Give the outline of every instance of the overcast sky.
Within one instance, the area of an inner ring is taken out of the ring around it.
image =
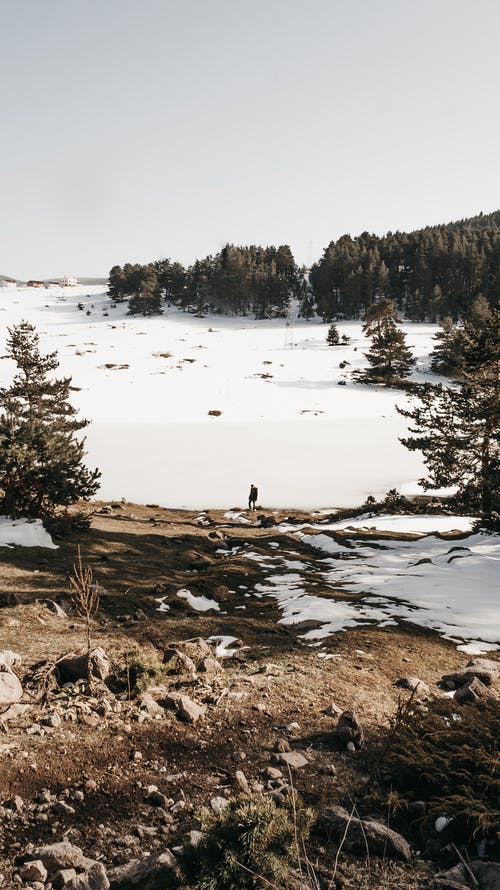
[[[205,0],[0,0],[2,42],[0,53],[0,273],[24,278],[68,274],[105,275],[114,263],[143,262],[167,256],[186,262],[216,251],[225,243],[290,244],[299,263],[317,260],[328,242],[346,232],[406,230],[500,208],[500,2],[494,0]]]

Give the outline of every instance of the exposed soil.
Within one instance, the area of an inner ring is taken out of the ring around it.
[[[35,701],[28,715],[6,725],[0,736],[0,798],[18,795],[30,803],[45,788],[58,795],[92,780],[96,783],[74,807],[75,813],[25,825],[7,821],[0,830],[0,869],[8,882],[14,857],[32,843],[65,836],[110,865],[126,861],[133,835],[143,851],[182,843],[195,824],[196,811],[214,796],[234,791],[234,772],[241,768],[249,782],[261,780],[277,738],[284,737],[310,761],[307,767],[293,772],[293,784],[315,808],[334,801],[369,815],[376,804],[359,754],[341,750],[334,732],[337,716],[326,712],[332,705],[356,711],[370,743],[395,712],[401,692],[393,682],[403,675],[418,676],[436,692],[439,677],[465,665],[468,657],[437,635],[406,623],[388,628],[359,628],[331,636],[324,644],[336,658],[325,660],[300,638],[304,628],[279,625],[279,609],[273,599],[242,598],[242,584],[250,590],[264,577],[262,568],[231,549],[251,540],[253,549],[269,554],[269,542],[277,542],[290,558],[314,557],[307,545],[272,528],[261,528],[251,513],[252,524],[244,525],[226,519],[218,510],[203,514],[116,503],[107,515],[94,513],[90,530],[55,538],[60,549],[0,548],[2,602],[14,594],[17,604],[0,608],[0,648],[19,652],[27,690],[34,665],[84,647],[85,635],[81,619],[73,612],[67,575],[71,573],[78,546],[102,589],[99,614],[93,628],[93,643],[103,647],[122,674],[130,651],[159,656],[176,641],[222,634],[239,638],[238,655],[224,661],[224,670],[214,677],[168,678],[169,685],[207,706],[207,713],[195,726],[183,723],[169,710],[164,718],[139,720],[135,712],[116,721],[76,718],[33,735],[25,730],[51,710],[51,700]],[[353,861],[346,856],[341,870],[347,887],[429,887],[426,865],[372,867],[366,872],[366,862],[353,874]],[[230,591],[219,612],[197,613],[174,595],[182,587],[211,598],[220,584]],[[170,823],[144,801],[143,787],[154,783],[169,799],[186,801]],[[46,598],[59,602],[69,617],[59,618],[40,602]],[[336,854],[324,849],[321,868],[329,868]],[[158,597],[170,597],[171,611],[158,611]],[[156,826],[158,833],[150,837],[140,826]],[[278,521],[286,515],[258,513]]]

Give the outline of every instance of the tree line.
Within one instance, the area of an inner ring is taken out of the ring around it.
[[[410,320],[434,322],[447,316],[455,320],[466,314],[477,297],[482,295],[491,306],[500,300],[500,211],[456,222],[425,228],[410,233],[390,232],[381,237],[365,232],[356,237],[345,235],[329,244],[320,260],[312,266],[309,276],[303,267],[298,266],[288,245],[263,247],[228,244],[217,254],[196,261],[188,268],[170,258],[143,264],[114,265],[109,274],[109,295],[116,302],[128,301],[130,314],[152,315],[161,313],[165,303],[200,313],[208,311],[241,315],[251,314],[260,319],[285,315],[291,298],[299,299],[299,314],[307,319],[316,313],[331,322],[335,317],[360,318],[381,299],[392,300],[397,310]]]
[[[202,314],[207,311],[243,315],[252,314],[261,319],[286,315],[290,299],[299,296],[303,290],[303,274],[297,265],[288,244],[277,247],[237,246],[228,243],[218,254],[197,261],[189,268],[167,258],[144,265],[126,263],[123,267],[116,265],[109,272],[109,295],[114,302],[128,301],[130,314],[152,315],[161,313],[164,303]]]
[[[448,224],[425,228],[410,233],[390,232],[381,237],[365,232],[355,238],[345,235],[329,244],[320,260],[311,269],[310,278],[318,313],[328,322],[340,314],[349,318],[360,318],[381,298],[393,301],[397,309],[410,320],[434,322],[446,316],[456,319],[466,314],[475,298],[481,295],[493,306],[500,298],[500,211]]]

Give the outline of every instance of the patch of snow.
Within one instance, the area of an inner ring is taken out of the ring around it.
[[[181,589],[176,592],[176,596],[187,601],[190,607],[199,612],[206,612],[211,610],[220,611],[220,605],[214,600],[212,600],[202,595],[198,596],[193,595],[188,589]]]
[[[309,571],[317,571],[321,584],[338,591],[330,597],[309,593],[307,581],[300,572],[283,574],[279,571],[254,586],[256,597],[269,596],[277,600],[282,613],[281,622],[290,626],[312,621],[316,626],[303,633],[308,641],[324,639],[332,634],[358,625],[375,624],[384,628],[403,620],[431,629],[457,644],[462,650],[472,654],[498,649],[500,644],[500,603],[498,589],[500,562],[500,536],[475,534],[458,539],[442,539],[432,535],[415,540],[386,539],[382,541],[350,538],[349,558],[320,560],[320,568],[309,565]],[[306,541],[314,540],[314,546],[330,554],[336,545],[327,534],[308,536],[299,532],[298,537]],[[295,567],[295,562],[277,559],[276,564]],[[344,589],[350,598],[343,600],[338,592]]]
[[[155,598],[155,601],[159,603],[157,610],[158,611],[162,612],[166,612],[170,611],[170,606],[166,603],[165,602],[166,597],[161,597],[159,598]]]
[[[251,520],[239,513],[232,511],[228,511],[223,514],[223,517],[232,521],[237,522],[243,524],[250,524]]]
[[[303,570],[308,568],[307,564],[302,561],[298,560],[288,560],[281,557],[280,562],[282,566],[291,570]]]
[[[366,513],[359,516],[335,522],[306,523],[294,525],[283,523],[278,527],[280,531],[287,532],[299,531],[306,528],[317,529],[324,531],[373,529],[398,533],[429,534],[457,531],[465,533],[470,532],[472,526],[475,521],[475,517],[468,516],[395,514],[395,515]],[[327,545],[340,551],[343,545],[335,543],[332,539],[328,539],[331,543]],[[318,549],[326,549],[326,542],[318,540]],[[316,535],[319,540],[323,535]],[[311,543],[314,536],[310,536]]]
[[[213,635],[207,639],[207,643],[216,643],[215,653],[215,657],[220,658],[228,658],[233,656],[239,652],[241,648],[236,648],[232,649],[230,648],[233,643],[237,642],[238,638],[228,635]]]
[[[58,545],[54,544],[50,535],[43,526],[42,520],[38,519],[34,520],[22,519],[13,520],[5,516],[0,516],[0,546],[11,548],[15,546],[32,547],[41,547],[47,549],[58,549]]]
[[[488,652],[497,650],[500,646],[495,643],[488,643],[477,640],[474,640],[467,643],[457,645],[457,649],[469,655],[480,655]]]

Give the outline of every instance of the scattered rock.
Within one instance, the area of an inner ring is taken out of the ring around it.
[[[73,868],[65,868],[57,871],[51,878],[51,883],[55,890],[62,890],[63,887],[67,890],[69,885],[77,876],[76,870]]]
[[[263,772],[264,776],[271,780],[275,780],[280,779],[284,776],[282,772],[279,768],[268,766]]]
[[[143,692],[138,699],[138,704],[141,710],[145,711],[148,715],[153,717],[158,716],[164,716],[164,709],[159,705],[153,697],[150,692]]]
[[[178,713],[181,718],[187,722],[192,723],[196,723],[200,717],[204,716],[206,709],[203,705],[198,704],[186,696],[180,696],[177,707]]]
[[[476,880],[477,884],[478,890],[500,890],[500,863],[477,860],[472,860],[469,864],[470,869]],[[470,890],[471,884],[471,875],[467,871],[464,864],[460,863],[449,870],[440,873],[435,876],[435,886],[441,890]]]
[[[53,600],[49,599],[45,599],[40,602],[50,611],[55,614],[56,617],[64,619],[67,618],[67,614],[58,603]]]
[[[301,753],[293,751],[295,752],[285,752],[273,754],[273,762],[285,764],[293,769],[299,769],[305,767],[309,762]]]
[[[430,687],[418,677],[414,676],[404,677],[398,679],[394,684],[397,687],[408,690],[414,693],[419,697],[424,697],[430,694]]]
[[[362,747],[364,743],[364,733],[358,718],[354,712],[347,710],[341,714],[339,718],[336,731],[339,739],[346,747],[350,741],[357,750]]]
[[[235,762],[244,762],[246,759],[246,755],[244,751],[242,750],[236,750],[232,752],[232,760]]]
[[[245,793],[249,793],[250,789],[247,779],[243,771],[237,770],[235,774],[235,781],[237,786],[241,792]]]
[[[56,728],[60,726],[62,722],[60,715],[56,712],[49,714],[43,716],[40,721],[42,725],[51,727]]]
[[[212,656],[208,656],[200,662],[198,669],[201,672],[205,673],[208,677],[214,677],[223,670],[222,666],[216,658]]]
[[[341,708],[332,702],[331,704],[327,706],[322,713],[326,716],[335,717],[339,717],[343,712],[342,708]]]
[[[168,800],[166,796],[153,786],[154,790],[150,791],[147,797],[147,801],[151,806],[156,807],[160,807],[164,808],[168,805]]]
[[[479,679],[484,685],[489,686],[493,684],[498,677],[500,670],[500,664],[490,659],[485,659],[477,658],[469,661],[465,669],[442,676],[442,684],[448,688],[457,688],[468,684],[475,678]]]
[[[108,874],[111,890],[133,890],[137,888],[141,890],[156,890],[160,887],[164,890],[177,884],[176,875],[176,861],[174,856],[166,849],[164,852],[152,854],[140,860],[135,859],[124,865],[108,870]]]
[[[3,802],[3,807],[14,812],[20,812],[24,807],[24,802],[23,798],[16,794],[14,797],[8,799]]]
[[[66,841],[56,843],[35,848],[34,853],[34,858],[42,861],[49,874],[51,874],[61,869],[78,868],[82,866],[83,862],[83,851],[78,847]]]
[[[0,723],[7,723],[12,720],[14,720],[24,715],[32,709],[32,706],[28,704],[16,703],[9,706],[6,711],[0,714]]]
[[[215,813],[219,813],[223,810],[227,808],[230,802],[225,798],[221,796],[216,796],[210,800],[210,805],[212,809]]]
[[[471,681],[457,689],[457,690],[454,696],[454,701],[459,704],[462,704],[475,701],[479,698],[488,697],[490,694],[487,686],[476,677],[474,677]]]
[[[220,585],[215,588],[213,594],[214,598],[219,602],[225,603],[229,601],[231,597],[230,589],[225,585]]]
[[[66,683],[89,678],[89,666],[92,677],[101,680],[105,680],[109,675],[111,671],[111,663],[104,650],[100,647],[93,647],[90,653],[90,660],[86,653],[82,654],[68,654],[57,661],[54,668],[59,685],[63,685]]]
[[[500,863],[496,862],[488,862],[477,860],[470,862],[471,870],[479,882],[480,890],[500,890]]]
[[[406,840],[398,833],[379,822],[355,818],[340,806],[332,806],[323,810],[320,819],[337,840],[343,840],[344,850],[365,855],[367,845],[370,853],[384,857],[410,862],[411,850]]]
[[[20,875],[24,882],[29,882],[38,881],[42,883],[45,883],[48,873],[46,868],[41,860],[34,860],[25,864],[20,870]]]
[[[22,659],[20,655],[9,649],[4,650],[0,651],[0,671],[5,671],[10,672],[15,668],[20,667],[22,663]]]
[[[66,886],[65,890],[108,890],[110,883],[103,865],[99,862],[92,861],[90,865],[86,865],[86,871],[77,875],[70,880]]]
[[[9,669],[0,664],[0,706],[6,705],[10,705],[17,702],[21,699],[23,692],[22,686],[17,676]]]
[[[194,661],[187,655],[183,652],[176,650],[175,651],[174,657],[168,661],[169,670],[181,675],[192,677],[196,676],[196,666]]]

